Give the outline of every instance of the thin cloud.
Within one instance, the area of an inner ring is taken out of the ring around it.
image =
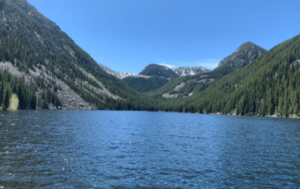
[[[165,66],[171,69],[178,67],[177,66],[164,63],[164,62],[158,64],[164,66]]]
[[[218,65],[221,60],[219,59],[207,59],[203,60],[197,61],[197,65],[211,70],[215,69]]]

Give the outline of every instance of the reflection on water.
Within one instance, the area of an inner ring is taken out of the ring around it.
[[[124,188],[179,188],[228,188],[232,187],[263,188],[267,187],[276,188],[300,188],[300,121],[289,119],[242,117],[192,114],[141,112],[87,111],[53,111],[42,110],[34,111],[0,112],[0,188],[95,188],[99,187]]]

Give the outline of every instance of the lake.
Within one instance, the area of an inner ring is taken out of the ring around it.
[[[0,188],[145,188],[300,188],[300,120],[291,119],[247,117],[195,114],[148,112],[104,111],[61,111],[41,110],[35,111],[26,110],[13,112],[0,112]]]

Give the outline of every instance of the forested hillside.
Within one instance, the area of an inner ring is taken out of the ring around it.
[[[236,69],[240,68],[250,63],[259,57],[263,54],[267,52],[268,51],[259,46],[251,42],[247,42],[243,44],[236,50],[236,51],[229,56],[222,60],[212,74],[216,75],[223,76],[229,73],[230,73]]]
[[[155,64],[151,64],[147,66],[146,66],[143,71],[140,72],[139,75],[152,76],[156,76],[168,79],[172,79],[178,77],[179,77],[179,75],[169,68],[165,66]]]
[[[129,86],[135,90],[139,92],[145,92],[149,91],[154,90],[164,85],[173,79],[179,77],[179,75],[169,68],[165,66],[153,64],[149,64],[151,65],[146,66],[143,71],[140,72],[139,75],[135,76],[130,76],[123,78],[123,81]]]
[[[268,51],[250,42],[246,42],[239,47],[234,53],[227,57],[222,60],[217,68],[212,71],[190,76],[180,77],[174,79],[165,85],[157,89],[152,91],[148,91],[147,94],[156,98],[188,98],[204,90],[212,84],[220,79],[227,74],[231,73],[233,71],[250,63],[263,54]]]
[[[36,90],[34,85],[26,85],[22,78],[13,77],[12,75],[5,71],[0,71],[0,109],[5,109],[3,110],[9,109],[9,104],[11,99],[13,95],[14,94],[18,96],[19,106],[19,108],[25,109],[26,108],[35,109],[36,107],[36,100],[37,100],[35,92]],[[53,99],[53,104],[55,104],[60,105],[60,101],[54,96],[53,97],[51,92],[46,100],[46,98],[44,99],[46,104],[47,101],[48,103],[52,101]]]
[[[300,80],[300,35],[295,37],[276,46],[266,53],[250,64],[231,73],[215,83],[205,90],[182,103],[181,105],[174,109],[174,111],[182,111],[206,113],[217,113],[239,115],[272,116],[291,117],[299,117]]]
[[[24,78],[26,84],[35,86],[37,100],[36,107],[42,108],[51,105],[58,107],[61,105],[63,109],[143,109],[147,109],[153,106],[148,104],[152,99],[146,101],[144,97],[133,90],[120,80],[102,70],[99,66],[86,52],[76,45],[72,39],[67,36],[56,24],[46,18],[24,0],[1,0],[0,29],[0,69],[6,70],[13,75],[20,78]],[[50,92],[55,98],[59,99],[58,103],[45,103],[45,94]],[[35,107],[32,104],[31,108]]]
[[[143,77],[129,76],[122,79],[128,85],[135,90],[139,92],[145,92],[153,90],[158,88],[164,85],[170,81],[166,79],[161,77],[156,76],[150,77],[149,78]]]

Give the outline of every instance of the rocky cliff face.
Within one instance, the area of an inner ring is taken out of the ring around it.
[[[210,72],[210,70],[199,66],[200,67],[183,67],[171,69],[180,76],[184,76],[193,75],[209,72]]]
[[[260,56],[264,53],[268,51],[260,47],[255,44],[250,42],[245,42],[247,43],[242,44],[234,53],[224,59],[219,63],[218,68],[223,66],[224,65],[228,65],[235,69],[242,67],[254,60]]]
[[[120,79],[122,79],[129,76],[135,76],[137,75],[126,72],[118,72],[114,71],[108,67],[101,64],[99,64],[99,67],[107,73],[115,76]]]
[[[55,109],[57,108],[67,110],[75,110],[79,109],[84,110],[91,110],[96,109],[96,107],[82,99],[76,92],[69,87],[66,83],[59,79],[51,76],[51,72],[49,75],[43,71],[46,67],[42,67],[42,69],[35,68],[33,72],[33,70],[29,70],[29,73],[24,73],[26,72],[19,71],[19,69],[11,63],[9,62],[0,62],[0,69],[9,71],[13,76],[21,77],[24,78],[25,82],[29,85],[33,78],[34,79],[42,76],[43,73],[44,80],[47,84],[49,81],[53,82],[53,81],[58,85],[60,89],[58,90],[57,90],[56,94],[58,97],[62,102],[62,106],[56,107],[52,104],[48,104],[50,109]],[[35,92],[40,99],[44,90],[40,88]],[[39,104],[38,108],[42,108]]]
[[[136,76],[136,75],[131,73],[125,72],[116,72],[115,76],[120,79],[122,79],[129,76]]]

